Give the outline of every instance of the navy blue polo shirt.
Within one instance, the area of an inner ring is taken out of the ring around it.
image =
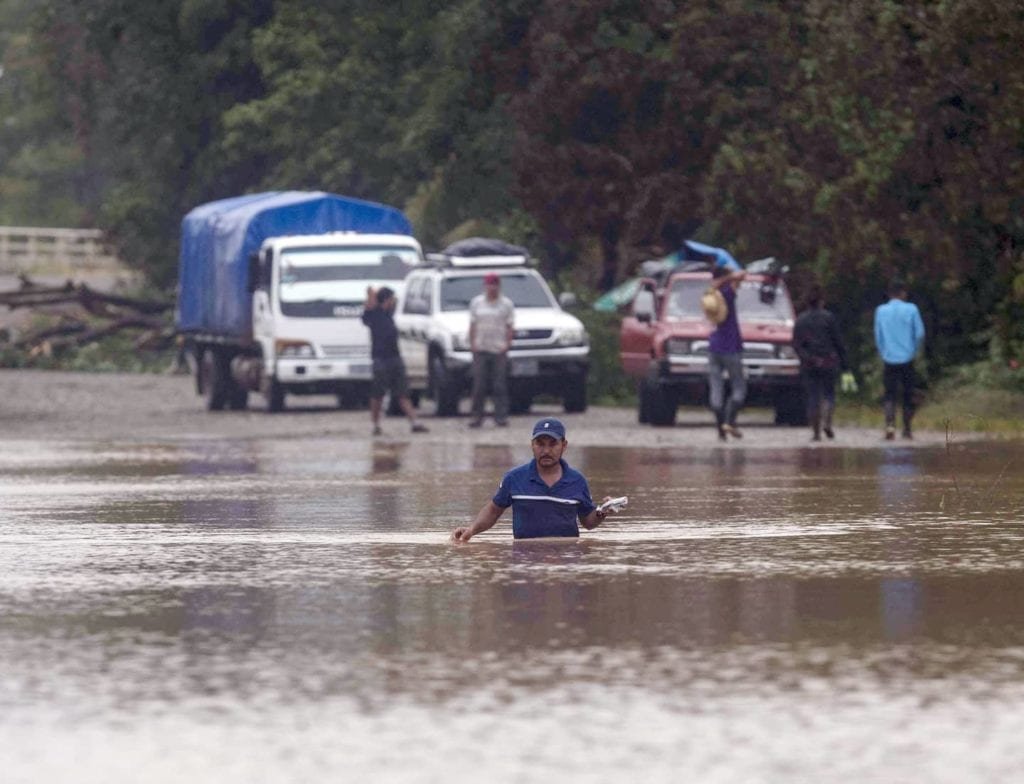
[[[502,508],[513,507],[513,535],[515,539],[545,537],[579,537],[578,518],[587,516],[595,508],[586,479],[580,472],[570,467],[564,460],[560,460],[563,476],[550,488],[540,477],[537,469],[536,460],[531,461],[513,469],[505,474],[493,499],[493,503]]]

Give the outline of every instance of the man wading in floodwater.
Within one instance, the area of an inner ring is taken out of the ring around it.
[[[592,500],[586,478],[564,461],[563,455],[568,445],[563,424],[558,419],[546,418],[537,422],[533,430],[531,442],[534,460],[506,472],[495,495],[480,511],[470,526],[457,527],[452,534],[452,541],[467,542],[474,536],[491,528],[509,506],[513,506],[513,536],[517,539],[544,537],[579,537],[578,521],[587,529],[595,529],[609,513],[597,508]]]

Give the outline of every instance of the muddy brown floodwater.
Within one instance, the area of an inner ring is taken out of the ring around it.
[[[5,784],[47,782],[595,782],[1003,782],[1024,774],[1024,471],[1024,444],[921,432],[913,442],[882,442],[875,431],[840,431],[835,442],[811,445],[804,430],[771,427],[766,412],[746,412],[744,441],[719,445],[701,412],[690,412],[675,429],[639,428],[631,411],[599,409],[568,417],[569,461],[586,472],[595,495],[629,494],[628,510],[575,542],[512,543],[508,519],[467,545],[451,545],[447,533],[481,507],[506,469],[528,459],[528,429],[537,415],[514,417],[511,428],[467,431],[464,418],[426,421],[432,432],[413,436],[399,419],[388,419],[385,438],[370,438],[366,411],[336,411],[327,398],[296,402],[299,410],[268,416],[255,399],[250,413],[203,413],[186,377],[107,376],[0,371],[0,770]]]

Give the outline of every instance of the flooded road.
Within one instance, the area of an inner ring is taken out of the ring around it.
[[[434,781],[981,782],[1014,780],[1024,771],[1024,477],[1024,444],[936,439],[886,445],[864,434],[821,450],[787,430],[752,428],[743,443],[721,447],[703,430],[681,428],[636,436],[629,417],[605,410],[569,419],[569,462],[585,472],[595,495],[629,494],[629,508],[577,542],[511,542],[509,517],[465,546],[446,539],[488,499],[504,470],[527,459],[529,417],[516,418],[511,429],[464,436],[464,422],[437,423],[422,440],[389,421],[390,439],[369,439],[364,412],[298,413],[201,427],[203,413],[175,428],[137,422],[133,436],[47,430],[9,410],[0,464],[0,764],[3,782],[184,782]],[[146,407],[125,390],[115,416]]]

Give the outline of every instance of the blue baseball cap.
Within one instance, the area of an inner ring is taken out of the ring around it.
[[[559,440],[564,440],[566,431],[564,425],[560,420],[553,418],[545,418],[538,421],[534,426],[531,441],[540,436],[547,435]]]

